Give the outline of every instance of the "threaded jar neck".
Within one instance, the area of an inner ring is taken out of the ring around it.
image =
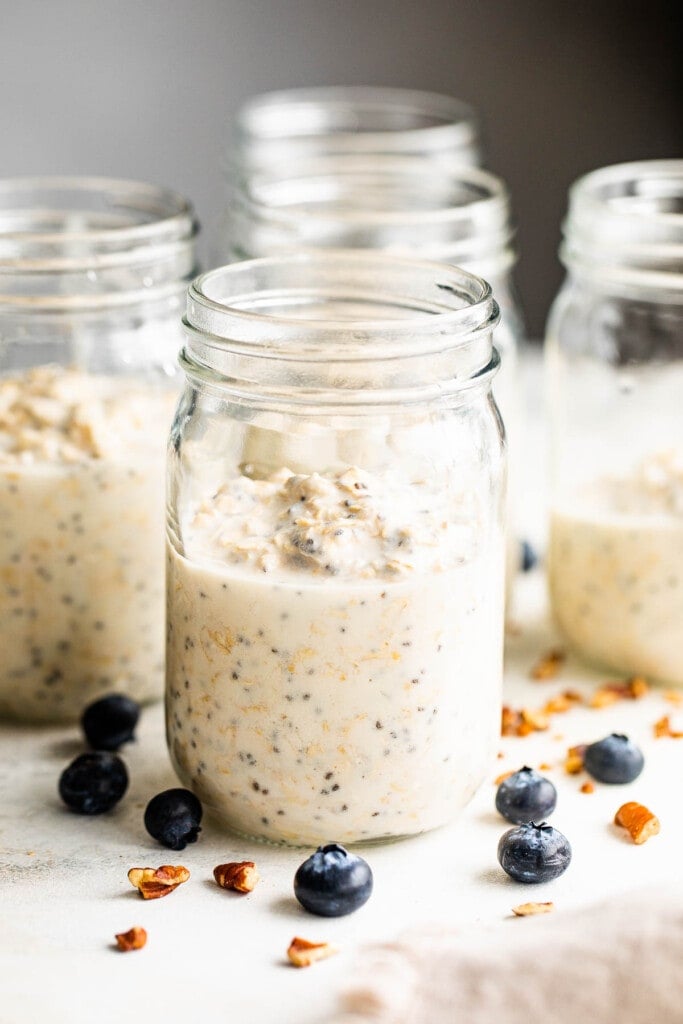
[[[181,359],[186,371],[234,391],[323,404],[363,405],[399,400],[398,393],[409,395],[408,401],[441,399],[471,386],[490,371],[493,362],[492,331],[498,320],[498,309],[487,282],[461,270],[428,262],[387,256],[383,253],[338,250],[301,253],[244,262],[216,269],[198,278],[190,288],[185,322],[187,342]]]
[[[578,180],[570,189],[568,214],[563,228],[564,240],[560,252],[562,261],[574,273],[629,294],[635,291],[645,296],[648,292],[669,293],[675,301],[683,301],[683,160],[656,160],[610,166],[591,173]]]
[[[477,166],[481,161],[480,129],[475,113],[467,104],[446,95],[408,89],[373,87],[328,87],[277,91],[252,98],[238,112],[228,161],[249,169],[276,167],[280,160],[344,154],[372,154],[418,155],[445,159],[467,166]]]
[[[195,239],[198,229],[191,204],[181,196],[169,190],[142,183],[94,177],[86,178],[57,177],[53,178],[21,178],[0,180],[0,308],[25,309],[29,311],[91,309],[158,300],[173,292],[196,272]]]

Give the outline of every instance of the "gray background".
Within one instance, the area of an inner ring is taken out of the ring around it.
[[[562,274],[555,255],[568,184],[579,174],[599,165],[631,159],[682,155],[680,34],[674,20],[677,3],[582,0],[275,0],[72,0],[68,2],[0,0],[0,150],[3,174],[97,173],[140,178],[172,186],[194,199],[207,237],[222,199],[220,157],[231,112],[250,93],[287,86],[319,84],[391,84],[437,90],[457,95],[478,107],[485,124],[489,166],[507,179],[513,194],[522,258],[517,274],[532,333],[540,336],[547,308]]]

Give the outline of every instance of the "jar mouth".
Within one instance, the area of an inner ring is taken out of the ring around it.
[[[424,161],[409,157],[374,157],[343,156],[309,161],[299,166],[288,164],[284,171],[264,172],[245,179],[235,199],[235,228],[239,236],[241,215],[246,219],[245,229],[256,233],[258,252],[299,245],[324,245],[331,238],[338,247],[369,247],[408,251],[434,259],[446,258],[455,262],[490,258],[509,265],[513,259],[509,194],[503,181],[488,172],[470,168],[458,169],[435,163],[425,170]],[[263,246],[258,246],[258,235],[262,235]]]
[[[472,148],[470,164],[478,163],[476,149],[479,133],[476,115],[469,105],[457,99],[442,94],[400,88],[332,86],[319,88],[283,90],[257,96],[248,101],[236,115],[235,133],[238,146],[254,146],[258,157],[258,145],[295,140],[301,142],[325,139],[327,152],[436,152]]]
[[[191,203],[171,190],[140,182],[94,177],[33,177],[0,180],[0,272],[37,273],[84,270],[154,262],[170,251],[193,243],[198,227]]]
[[[579,179],[570,189],[569,210],[564,226],[564,240],[560,253],[563,263],[573,269],[585,269],[621,283],[683,291],[683,160],[657,160],[635,162],[602,168]]]
[[[360,250],[305,251],[218,267],[198,277],[189,288],[185,325],[188,332],[206,335],[224,349],[248,347],[254,353],[286,360],[339,358],[360,361],[405,354],[406,338],[411,340],[411,354],[435,352],[467,342],[477,335],[491,330],[498,319],[498,309],[487,281],[460,269],[435,262]]]

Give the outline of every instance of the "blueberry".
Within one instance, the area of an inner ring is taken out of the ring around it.
[[[539,560],[537,552],[528,540],[522,540],[520,543],[520,565],[522,572],[529,572],[537,565]]]
[[[522,824],[534,819],[540,820],[550,815],[555,810],[557,799],[557,792],[552,782],[530,767],[525,766],[501,782],[496,793],[495,804],[498,811],[508,821],[515,824]]]
[[[149,834],[163,845],[173,850],[183,850],[187,844],[196,842],[203,813],[200,801],[191,791],[181,788],[172,788],[158,794],[149,801],[144,814],[144,824]]]
[[[569,865],[571,860],[571,847],[565,836],[557,830],[544,822],[540,825],[530,822],[504,832],[498,844],[498,860],[504,871],[516,881],[526,883],[540,883],[549,881],[561,875]]]
[[[59,780],[59,793],[63,801],[75,812],[88,815],[94,815],[109,811],[121,798],[128,788],[128,774],[125,765],[121,759],[113,753],[103,752],[80,754],[62,773]]]
[[[343,846],[333,843],[318,848],[316,852],[300,865],[294,879],[294,892],[297,899],[306,910],[314,914],[327,917],[344,916],[358,909],[370,898],[373,886],[372,870],[364,859],[347,851]]]
[[[644,766],[644,757],[639,748],[624,735],[615,733],[586,747],[584,758],[584,767],[592,777],[601,782],[611,784],[619,784],[630,783],[640,775]]]
[[[125,743],[133,739],[140,712],[138,703],[124,695],[113,694],[102,698],[89,705],[82,714],[81,723],[86,738],[91,747],[97,750],[115,751]]]

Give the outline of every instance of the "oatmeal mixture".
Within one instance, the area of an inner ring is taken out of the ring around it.
[[[476,535],[479,522],[473,498],[449,499],[427,480],[402,482],[349,467],[336,473],[304,475],[284,469],[262,480],[239,475],[190,511],[180,525],[181,545],[169,544],[167,682],[167,724],[172,757],[181,778],[235,830],[267,839],[312,844],[331,839],[348,842],[419,832],[445,823],[469,800],[490,766],[499,730],[502,632],[502,540]]]
[[[555,509],[552,516],[549,556],[549,579],[554,614],[561,629],[577,650],[589,659],[621,673],[640,674],[683,686],[683,647],[680,642],[683,619],[683,461],[674,453],[666,452],[644,460],[631,477],[603,480],[586,491],[576,503]]]
[[[163,579],[164,447],[175,395],[115,379],[52,366],[45,366],[0,379],[0,643],[3,654],[0,675],[0,715],[38,720],[77,719],[86,704],[106,691],[116,690],[144,700],[160,694],[163,675]]]

